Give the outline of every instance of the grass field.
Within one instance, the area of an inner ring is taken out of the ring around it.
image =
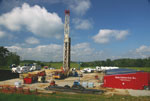
[[[46,66],[53,67],[57,69],[61,68],[63,66],[63,62],[54,62],[48,63],[50,62],[44,62],[45,67]],[[74,62],[71,62],[70,66],[71,64],[71,68],[78,68],[79,66],[79,64]],[[28,64],[30,63],[20,63],[20,65]]]
[[[47,94],[37,95],[39,96],[35,95],[30,95],[14,94],[6,94],[0,93],[0,101],[109,101],[107,100],[112,101],[149,101],[150,97],[140,97],[124,96],[115,95],[113,96],[97,95],[83,94]]]
[[[141,70],[146,72],[150,72],[150,67],[120,67],[123,68],[127,68],[132,69]],[[50,63],[51,68],[52,67],[59,68],[62,66],[62,63],[58,62],[53,62],[55,63]],[[79,64],[77,63],[71,63],[71,68],[78,68],[79,66]],[[83,69],[85,67],[80,67],[80,69]],[[96,67],[91,67],[94,68]],[[48,63],[47,65],[49,65]]]
[[[120,67],[122,68],[126,68],[133,69],[140,70],[148,72],[150,72],[150,67]],[[60,68],[63,64],[60,62],[56,62],[52,63],[46,65],[50,65],[51,67]],[[77,63],[73,63],[75,62],[71,63],[71,68],[79,68],[79,64]],[[80,67],[80,69],[83,69],[85,67]],[[91,67],[94,68],[96,67]]]
[[[63,63],[58,62],[60,63],[55,62],[57,63],[50,63],[51,67],[59,68],[63,66]],[[71,68],[78,68],[79,66],[79,64],[75,63],[71,63],[70,66],[71,64]]]

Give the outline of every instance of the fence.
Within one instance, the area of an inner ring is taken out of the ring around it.
[[[30,88],[26,89],[21,87],[19,88],[9,86],[5,85],[0,85],[0,92],[5,93],[12,93],[25,94],[38,94],[38,90],[37,89],[33,90],[29,89]]]

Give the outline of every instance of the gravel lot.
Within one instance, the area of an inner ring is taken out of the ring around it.
[[[95,87],[93,88],[96,89],[101,89],[107,91],[105,93],[105,95],[113,95],[115,94],[120,95],[124,95],[139,96],[150,96],[150,91],[143,90],[139,90],[125,89],[121,89],[105,88],[101,88],[100,85],[101,84],[102,84],[101,78],[102,78],[104,74],[100,73],[86,73],[88,74],[83,74],[83,77],[81,78],[80,79],[81,84],[83,82],[93,82]],[[18,78],[16,79],[14,79],[3,81],[0,82],[0,85],[9,85],[14,86],[14,83],[18,81],[22,82],[22,87],[27,88],[34,89],[38,88],[37,89],[44,91],[44,88],[48,86],[49,86],[49,82],[52,80],[51,75],[51,70],[50,72],[49,70],[45,72],[48,74],[46,78],[47,79],[47,83],[39,83],[27,84],[23,84],[23,80]],[[60,86],[64,86],[67,85],[72,86],[74,81],[77,80],[79,80],[79,77],[70,77],[68,78],[67,78],[63,80],[55,80],[56,84]],[[95,75],[98,75],[99,76],[99,80],[97,80],[95,79]],[[46,90],[45,93],[47,92]]]
[[[150,89],[149,91],[145,90],[135,90],[129,89],[128,91],[131,96],[150,96]]]

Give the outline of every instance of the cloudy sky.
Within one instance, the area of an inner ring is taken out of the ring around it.
[[[70,9],[70,26],[71,48],[71,61],[89,61],[110,59],[127,58],[143,58],[150,57],[150,0],[0,0],[0,46],[3,46],[9,49],[10,51],[15,52],[20,55],[22,60],[30,60],[53,61],[62,61],[63,57],[63,50],[64,28],[64,9]]]

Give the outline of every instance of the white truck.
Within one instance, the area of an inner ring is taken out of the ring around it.
[[[12,69],[11,69],[13,73],[25,73],[36,70],[40,70],[41,68],[41,66],[39,66],[35,63],[34,63],[30,65],[20,66],[18,66],[12,65]]]
[[[15,73],[26,73],[30,71],[30,67],[28,66],[19,66],[15,67],[12,67],[12,72]]]

